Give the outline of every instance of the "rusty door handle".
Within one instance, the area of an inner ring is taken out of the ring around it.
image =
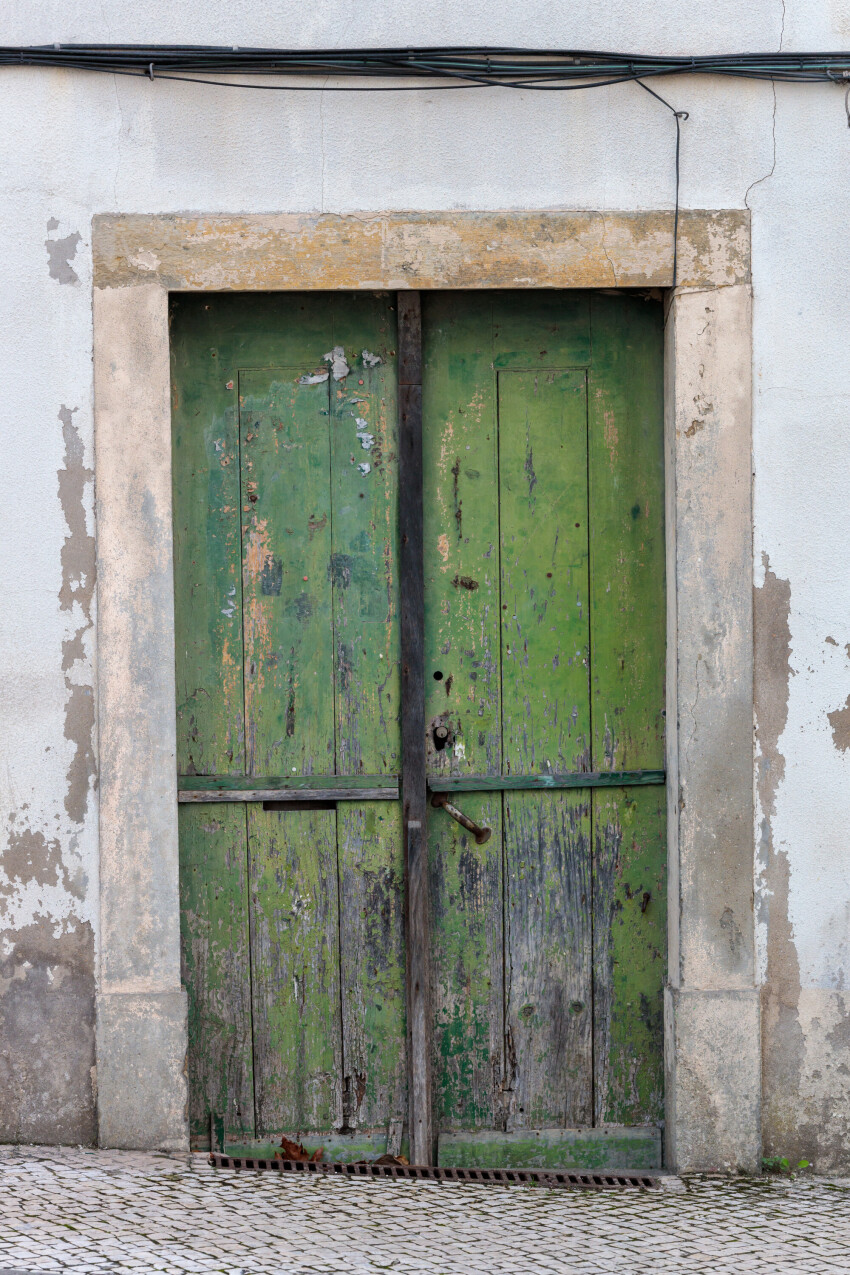
[[[433,794],[431,800],[432,807],[444,809],[448,815],[474,835],[475,840],[478,845],[482,845],[490,839],[492,830],[487,827],[482,827],[469,818],[459,809],[449,801],[447,794],[439,792]]]

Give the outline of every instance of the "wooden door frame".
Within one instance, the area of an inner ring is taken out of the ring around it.
[[[100,1141],[103,1146],[174,1149],[187,1148],[186,997],[181,985],[176,778],[170,383],[168,296],[170,291],[375,290],[508,288],[660,289],[666,294],[665,411],[667,568],[668,976],[665,998],[666,1162],[681,1171],[715,1168],[757,1169],[760,1155],[760,1026],[754,967],[753,862],[751,401],[752,345],[749,213],[684,211],[679,219],[679,285],[672,291],[672,213],[563,211],[240,216],[104,215],[92,220],[98,605],[98,722],[100,778],[100,932],[97,1010],[97,1068]]]

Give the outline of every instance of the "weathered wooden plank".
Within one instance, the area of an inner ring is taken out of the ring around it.
[[[524,775],[589,770],[590,721],[587,520],[586,396],[584,371],[539,371],[499,373],[502,612],[502,715],[506,772]],[[505,1027],[511,1095],[508,1129],[592,1122],[592,954],[589,792],[578,789],[561,792],[521,791],[505,795]]]
[[[207,803],[220,802],[233,803],[270,802],[298,804],[340,802],[395,801],[399,798],[399,788],[336,788],[301,790],[293,790],[270,787],[266,788],[226,790],[199,790],[189,789],[178,792],[178,803]]]
[[[576,1169],[580,1170],[655,1169],[661,1167],[661,1136],[658,1126],[635,1128],[614,1126],[607,1128],[545,1128],[508,1133],[496,1130],[473,1132],[439,1133],[438,1164],[442,1167],[482,1167]]]
[[[397,293],[398,320],[399,418],[399,569],[400,601],[403,836],[405,850],[407,1015],[411,1154],[416,1163],[431,1164],[434,1153],[432,1114],[430,963],[430,914],[426,829],[427,810],[423,668],[424,627],[421,309],[419,292]]]
[[[405,1119],[407,1112],[404,921],[404,864],[400,805],[360,803],[338,808],[337,816],[340,892],[340,939],[344,1076],[343,1081],[343,1114],[346,1127],[366,1129]]]
[[[424,568],[426,579],[425,628],[425,690],[429,775],[477,773],[497,775],[501,772],[498,465],[496,398],[489,299],[461,294],[438,294],[425,298],[423,406],[428,424],[423,441],[425,458]],[[442,726],[449,731],[446,745],[440,748],[433,731]]]
[[[438,1129],[485,1128],[504,1123],[506,1098],[504,1091],[503,952],[502,801],[499,795],[470,794],[463,802],[464,813],[494,830],[490,840],[479,847],[471,835],[439,809],[429,813],[429,855],[433,930],[432,963],[434,1018],[435,1118]]]
[[[541,790],[586,788],[603,788],[665,785],[665,773],[662,769],[620,772],[577,772],[570,774],[519,775],[497,777],[474,775],[429,778],[429,788],[435,792]]]
[[[314,791],[324,793],[332,789],[361,790],[380,789],[392,792],[398,788],[398,776],[381,774],[342,776],[334,774],[330,775],[244,776],[178,776],[178,791],[194,791],[229,792],[247,791],[260,787],[278,791],[290,790],[301,795]]]
[[[334,299],[334,346],[344,352],[344,361],[331,377],[331,561],[336,697],[336,758],[341,775],[383,772],[382,785],[363,789],[359,802],[339,808],[337,822],[340,891],[340,949],[342,989],[343,1117],[346,1128],[373,1127],[406,1117],[407,1093],[404,927],[404,859],[400,808],[371,805],[368,796],[398,795],[397,773],[400,762],[400,659],[398,553],[398,425],[395,311],[389,298],[365,295]]]
[[[664,1111],[663,1028],[663,989],[666,966],[666,862],[665,858],[666,802],[663,788],[594,793],[594,992],[596,1092],[596,1122],[626,1123],[661,1122]]]
[[[525,791],[505,795],[505,1005],[507,1065],[506,1086],[511,1090],[507,1129],[535,1128],[550,1125],[572,1126],[592,1123],[592,970],[590,808],[588,792],[542,793]]]
[[[334,638],[337,772],[344,775],[398,771],[400,759],[397,444],[398,432],[395,346],[397,320],[387,297],[366,296],[334,299],[334,342],[345,358],[333,371],[330,383],[331,491],[330,559],[327,567],[332,585],[332,618]],[[348,366],[349,375],[338,376]]]
[[[598,770],[663,766],[665,613],[664,594],[662,306],[636,299],[597,297],[592,301],[593,361],[589,385],[589,482],[593,515],[590,540],[591,568],[593,767]],[[663,792],[594,793],[594,915],[596,1120],[644,1124],[663,1118],[662,1017],[666,915],[665,805]]]
[[[241,1139],[254,1136],[251,986],[248,911],[248,863],[245,809],[217,806],[211,809],[184,808],[179,815],[182,981],[188,992],[190,1049],[188,1063],[190,1133],[194,1144],[209,1137],[210,1115],[222,1121],[227,1137]]]
[[[332,608],[330,443],[328,412],[328,383],[301,384],[312,370],[309,364],[294,368],[239,373],[242,482],[246,767],[248,775],[335,773],[335,754]]]
[[[593,745],[594,769],[614,770],[664,766],[664,653],[666,641],[665,593],[662,323],[662,305],[637,299],[597,297],[593,300],[594,362],[589,381],[589,444],[588,467],[592,515],[590,547],[592,569]]]
[[[275,1133],[338,1129],[342,1123],[342,1065],[339,963],[339,918],[335,811],[268,812],[253,804],[248,809],[251,907],[251,936],[255,1098],[258,1136]]]
[[[399,798],[399,788],[334,788],[299,790],[269,787],[270,788],[222,790],[183,790],[178,792],[178,803],[249,802],[289,802],[302,804],[312,801],[319,803],[342,802],[393,801]]]
[[[581,371],[544,371],[499,373],[499,467],[502,599],[502,717],[505,772],[522,774],[590,770],[588,567],[587,520],[587,427],[585,374]]]
[[[196,305],[184,298],[174,298],[171,310],[175,619],[178,773],[240,773],[244,766],[242,659],[242,598],[239,502],[240,492],[237,400],[234,368],[220,358]]]

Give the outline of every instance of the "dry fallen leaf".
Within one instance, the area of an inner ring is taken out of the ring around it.
[[[276,1158],[293,1162],[318,1163],[322,1160],[324,1148],[320,1147],[311,1154],[301,1143],[297,1143],[282,1135],[280,1147],[276,1152]]]

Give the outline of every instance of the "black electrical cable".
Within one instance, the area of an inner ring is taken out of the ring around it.
[[[482,85],[540,90],[564,90],[581,87],[595,87],[661,76],[707,74],[793,82],[850,80],[850,52],[768,53],[659,57],[649,55],[586,51],[475,47],[327,50],[297,50],[181,45],[153,45],[149,46],[56,44],[43,46],[0,46],[0,66],[44,66],[161,78],[196,78],[211,75],[272,75],[292,78],[326,76],[427,80],[452,79],[472,88]],[[315,85],[306,86],[311,91],[364,91],[351,85]],[[420,85],[397,85],[396,91],[411,91]],[[247,84],[243,87],[266,89],[271,85]]]
[[[680,165],[681,121],[689,119],[689,112],[677,110],[663,97],[641,81],[637,80],[638,85],[659,101],[673,113],[676,129],[675,154],[675,192],[673,242],[673,268],[672,287],[676,288],[678,277],[678,233],[679,211]]]

